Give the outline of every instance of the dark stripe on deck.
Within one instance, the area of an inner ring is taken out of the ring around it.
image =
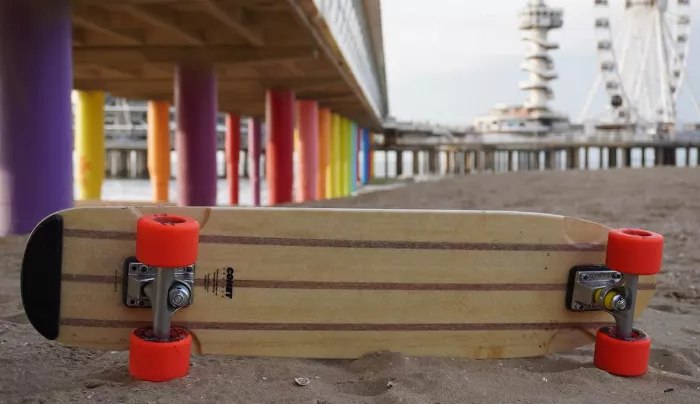
[[[588,251],[593,252],[601,252],[605,251],[606,246],[601,244],[581,243],[569,244],[533,244],[511,243],[482,243],[448,242],[406,241],[359,240],[316,239],[298,238],[258,237],[200,235],[200,243],[213,244],[276,246],[313,247],[338,248],[379,249],[437,250],[490,251],[515,251],[580,252]],[[64,229],[64,237],[95,239],[135,240],[135,232],[116,232],[76,229]]]
[[[337,324],[327,323],[254,323],[200,322],[174,322],[173,325],[183,327],[190,330],[264,331],[502,331],[535,330],[584,329],[596,329],[603,326],[615,325],[613,323],[509,323],[439,324],[435,323],[425,324],[393,324],[341,323]],[[65,318],[60,321],[61,326],[67,326],[101,328],[136,328],[152,326],[152,322],[145,321],[100,320],[69,318]]]

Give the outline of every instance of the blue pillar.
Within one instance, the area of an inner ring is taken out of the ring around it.
[[[74,193],[73,176],[73,141],[71,95],[72,87],[72,37],[70,0],[0,0],[0,236],[28,233],[45,217],[55,212],[72,206]]]
[[[353,192],[357,191],[357,180],[358,172],[357,174],[358,150],[358,144],[357,140],[358,134],[358,126],[356,122],[352,122],[351,125],[351,174],[350,172],[351,191]]]
[[[361,143],[363,159],[363,162],[361,170],[361,182],[363,185],[367,185],[369,181],[370,161],[371,156],[370,147],[370,132],[366,129],[362,129],[361,138]]]

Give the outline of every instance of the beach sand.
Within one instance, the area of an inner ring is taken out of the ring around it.
[[[0,363],[0,403],[300,403],[323,404],[358,403],[613,403],[700,403],[700,195],[700,170],[696,168],[658,168],[586,172],[528,172],[504,174],[482,174],[416,184],[403,188],[361,195],[355,198],[310,203],[306,206],[335,207],[473,209],[519,210],[576,216],[616,227],[642,227],[665,235],[664,265],[655,297],[636,325],[653,337],[650,371],[642,378],[615,377],[592,366],[592,346],[544,357],[509,360],[471,360],[447,358],[416,358],[388,352],[372,354],[356,360],[315,360],[194,356],[189,377],[163,384],[132,381],[127,372],[127,352],[114,353],[70,348],[44,340],[32,329],[24,315],[19,294],[19,268],[25,237],[0,238]],[[302,387],[295,384],[295,377],[308,377],[311,383]]]

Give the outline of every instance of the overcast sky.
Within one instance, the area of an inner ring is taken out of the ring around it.
[[[517,14],[527,4],[527,0],[381,0],[390,114],[400,120],[416,120],[447,124],[468,124],[475,115],[485,113],[497,103],[523,103],[527,93],[518,89],[518,83],[527,79],[526,73],[520,70],[527,47],[517,27]],[[559,78],[551,83],[555,96],[550,105],[553,109],[570,114],[572,119],[578,119],[589,91],[594,83],[596,71],[596,59],[593,23],[595,13],[592,0],[546,0],[548,6],[564,8],[564,25],[561,29],[550,31],[549,39],[559,43],[560,48],[551,52]],[[695,95],[700,101],[700,52],[691,53],[689,60],[689,78]],[[691,103],[686,82],[679,97],[679,113],[682,120],[700,121]],[[700,49],[700,0],[693,0],[692,5],[692,23],[691,48]],[[607,100],[601,87],[591,113],[601,112]],[[618,10],[622,8],[622,0],[609,0]]]

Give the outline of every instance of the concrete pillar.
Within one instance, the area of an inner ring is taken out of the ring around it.
[[[583,150],[583,169],[586,170],[590,169],[589,156],[589,149],[588,147],[584,147]]]
[[[175,67],[175,102],[177,127],[175,140],[177,157],[177,190],[178,206],[215,206],[217,202],[217,134],[216,130],[218,106],[217,81],[215,69],[210,65],[195,65],[183,64]]]
[[[432,149],[428,151],[428,171],[430,175],[432,175],[436,174],[437,169],[436,164],[436,159],[437,161],[436,155],[436,151]]]
[[[623,167],[626,168],[630,168],[631,166],[631,162],[632,158],[631,157],[631,153],[632,149],[630,147],[626,147],[622,149]]]
[[[266,125],[267,131],[266,160],[266,168],[268,205],[274,205],[288,203],[293,201],[293,191],[294,169],[293,157],[294,147],[294,91],[287,89],[269,89],[266,93]]]
[[[667,147],[663,148],[664,161],[664,165],[672,166],[676,166],[676,151],[675,147]]]
[[[78,200],[100,200],[102,186],[104,179],[105,149],[104,114],[105,93],[98,91],[76,91],[75,120],[75,137],[74,141],[77,158],[76,182],[78,187]]]
[[[54,212],[71,207],[73,203],[73,137],[71,99],[72,77],[71,9],[69,0],[1,0],[0,5],[0,110],[0,236],[29,233],[42,219]]]
[[[420,175],[420,170],[419,159],[420,155],[418,150],[413,150],[412,153],[412,176],[416,176]]]
[[[643,147],[641,149],[641,167],[646,167],[646,149],[647,148]]]
[[[613,147],[609,147],[608,150],[608,168],[617,168],[618,164],[617,163],[617,148]]]
[[[297,102],[298,111],[299,149],[299,164],[300,168],[299,172],[300,176],[299,181],[299,195],[297,199],[301,202],[311,201],[316,199],[317,184],[318,160],[319,115],[318,102],[311,100],[301,100]]]
[[[663,149],[659,147],[655,148],[654,147],[655,159],[655,164],[656,166],[660,166],[665,164],[664,159],[665,155],[664,157]]]
[[[226,126],[224,151],[226,168],[226,176],[228,180],[229,205],[239,205],[239,168],[241,135],[240,130],[240,116],[232,113],[228,113],[225,118]]]
[[[261,172],[260,174],[261,163],[260,165],[262,137],[261,132],[261,122],[259,118],[255,117],[248,117],[248,149],[250,172],[250,183],[252,195],[252,206],[260,206],[261,202]]]
[[[690,167],[691,149],[690,147],[686,147],[685,150],[685,165],[686,167]]]
[[[403,151],[402,149],[398,149],[397,151],[396,149],[396,176],[400,178],[403,174]]]
[[[134,177],[144,179],[148,178],[147,155],[148,155],[147,150],[135,150],[135,162]]]
[[[328,198],[328,194],[331,186],[331,147],[330,143],[331,129],[331,111],[326,108],[320,108],[318,116],[318,166],[316,187],[316,199],[320,200]]]
[[[147,134],[147,146],[148,150],[147,159],[147,164],[154,201],[159,202],[169,200],[169,183],[171,176],[171,156],[170,133],[170,113],[169,111],[170,103],[162,101],[149,101],[147,112],[148,129]]]

